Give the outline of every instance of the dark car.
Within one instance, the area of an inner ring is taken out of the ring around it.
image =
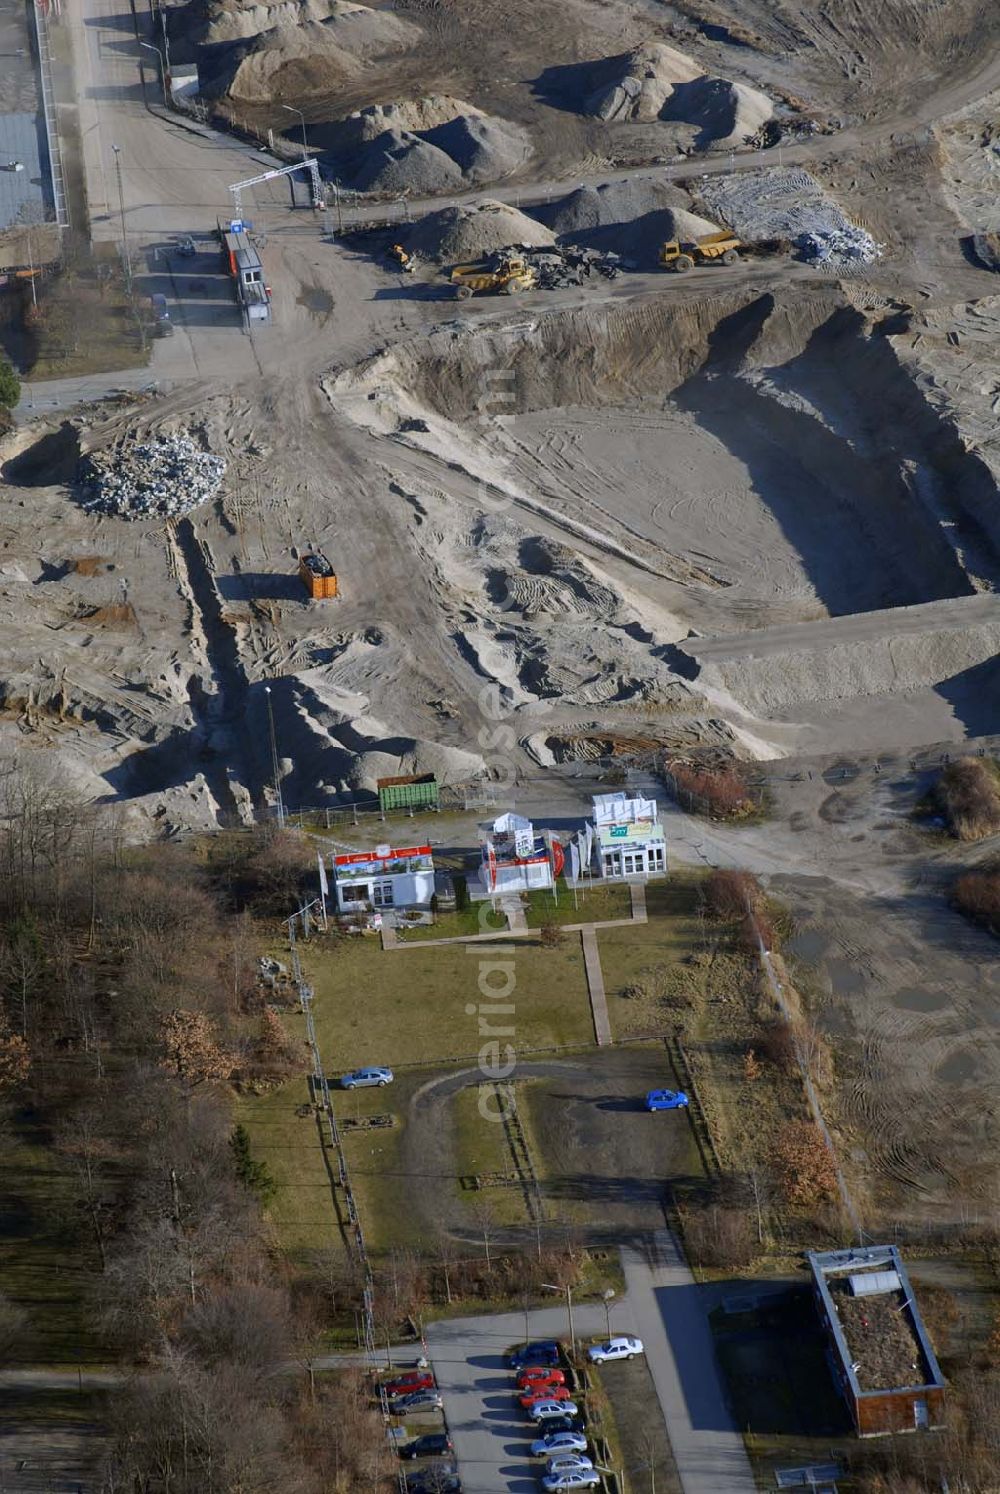
[[[558,1365],[560,1358],[560,1347],[557,1341],[537,1341],[528,1343],[517,1349],[510,1355],[509,1364],[511,1368],[519,1370],[527,1366],[549,1367]]]
[[[440,1456],[453,1452],[453,1446],[450,1436],[443,1432],[424,1434],[399,1447],[399,1456],[405,1459],[411,1459],[419,1457]]]
[[[461,1494],[462,1487],[461,1480],[453,1465],[446,1464],[428,1466],[406,1477],[406,1488],[409,1494]]]

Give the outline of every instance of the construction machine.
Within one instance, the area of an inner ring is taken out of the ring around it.
[[[392,245],[389,251],[389,258],[393,260],[403,272],[410,274],[414,273],[417,261],[414,256],[408,253],[403,246],[397,243]]]
[[[662,266],[675,272],[686,272],[698,265],[717,263],[732,265],[738,262],[740,257],[739,250],[744,247],[739,238],[729,231],[721,231],[691,242],[674,239],[665,242],[660,251],[659,262]]]
[[[496,291],[508,295],[535,288],[539,282],[535,269],[521,256],[502,255],[493,260],[478,264],[457,266],[451,272],[450,279],[458,299],[467,299],[476,293]]]

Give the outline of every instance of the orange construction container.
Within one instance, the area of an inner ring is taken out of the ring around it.
[[[328,599],[338,596],[338,583],[336,574],[327,558],[319,551],[309,551],[302,555],[299,562],[299,575],[311,599]]]

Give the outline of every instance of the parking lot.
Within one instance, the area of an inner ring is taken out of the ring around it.
[[[544,1462],[530,1457],[530,1443],[539,1434],[515,1398],[515,1377],[505,1358],[511,1346],[529,1339],[567,1336],[567,1315],[564,1306],[484,1318],[438,1322],[427,1328],[427,1339],[463,1481],[463,1494],[537,1494]],[[575,1308],[574,1318],[577,1337],[593,1336],[605,1332],[604,1306],[589,1304]],[[636,1332],[628,1305],[618,1307],[614,1327],[615,1332]]]
[[[701,1172],[689,1119],[684,1112],[649,1114],[643,1106],[646,1090],[676,1083],[662,1043],[592,1051],[557,1061],[519,1064],[511,1080],[538,1185],[543,1214],[543,1233],[557,1243],[567,1231],[596,1246],[663,1227],[668,1188]],[[410,1102],[401,1154],[401,1174],[393,1181],[407,1190],[414,1217],[425,1220],[428,1231],[446,1219],[455,1231],[472,1229],[472,1203],[484,1193],[463,1193],[457,1185],[463,1162],[456,1152],[453,1112],[456,1094],[483,1079],[478,1069],[467,1069],[435,1079],[417,1090]]]

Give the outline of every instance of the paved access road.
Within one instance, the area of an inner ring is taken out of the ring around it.
[[[685,1494],[753,1494],[755,1485],[741,1437],[729,1414],[703,1300],[672,1234],[664,1229],[641,1246],[622,1250],[627,1292],[612,1308],[612,1332],[637,1333],[644,1341],[648,1365],[664,1417]],[[537,1490],[540,1464],[527,1455],[533,1431],[513,1396],[514,1377],[504,1361],[505,1350],[527,1338],[568,1337],[568,1323],[566,1307],[437,1322],[425,1334],[467,1494],[524,1494]],[[577,1338],[603,1335],[606,1330],[604,1307],[583,1304],[573,1309]]]

